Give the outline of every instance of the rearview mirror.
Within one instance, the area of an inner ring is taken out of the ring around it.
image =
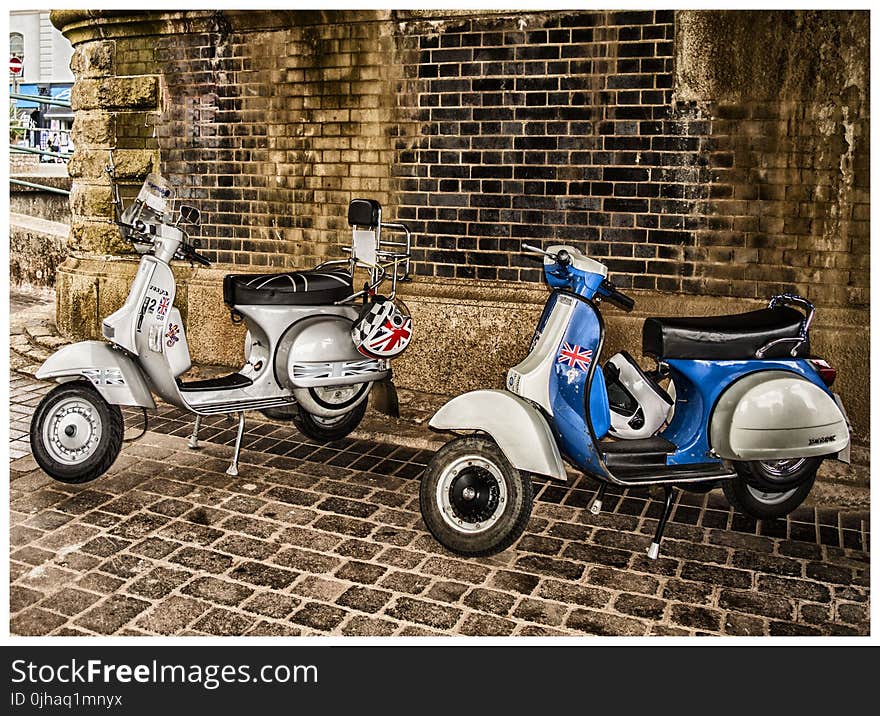
[[[184,205],[186,204],[180,206],[179,210],[180,218],[180,222],[196,226],[200,226],[200,210],[190,205]]]

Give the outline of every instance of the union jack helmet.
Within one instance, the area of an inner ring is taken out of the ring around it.
[[[372,301],[364,305],[358,317],[354,322],[351,331],[351,337],[358,351],[365,356],[379,359],[396,357],[406,349],[412,339],[412,319],[405,305],[401,302],[396,302],[381,296],[375,296]]]

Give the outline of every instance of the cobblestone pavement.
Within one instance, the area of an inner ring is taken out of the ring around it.
[[[866,513],[802,508],[789,519],[762,524],[733,513],[720,493],[681,494],[659,561],[644,556],[659,508],[646,491],[606,496],[607,511],[593,517],[585,508],[596,486],[583,479],[564,487],[541,482],[530,527],[516,547],[489,559],[462,560],[444,551],[425,531],[418,512],[417,480],[430,452],[366,440],[342,440],[325,447],[309,442],[287,425],[250,421],[238,479],[226,475],[235,425],[219,417],[206,420],[201,451],[185,447],[190,424],[179,410],[162,408],[143,438],[127,445],[109,473],[90,484],[71,486],[49,480],[27,453],[26,432],[30,414],[49,386],[14,373],[10,381],[12,401],[11,524],[11,632],[18,635],[155,634],[292,635],[420,635],[701,634],[756,635],[867,634],[869,629],[869,561]],[[139,426],[139,413],[126,414],[128,425]]]

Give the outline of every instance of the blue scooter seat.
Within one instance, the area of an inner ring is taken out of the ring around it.
[[[643,326],[642,347],[644,354],[660,359],[747,360],[756,358],[756,351],[777,338],[798,338],[805,318],[801,312],[787,306],[778,306],[734,315],[698,317],[663,317],[647,318]],[[792,358],[791,352],[794,342],[785,342],[772,347],[764,354],[763,358]],[[808,338],[797,348],[796,357],[808,357],[810,352]]]

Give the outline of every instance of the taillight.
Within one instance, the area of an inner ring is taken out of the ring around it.
[[[819,359],[810,359],[809,361],[827,387],[830,387],[835,381],[837,373],[836,369],[830,365],[827,361]]]

